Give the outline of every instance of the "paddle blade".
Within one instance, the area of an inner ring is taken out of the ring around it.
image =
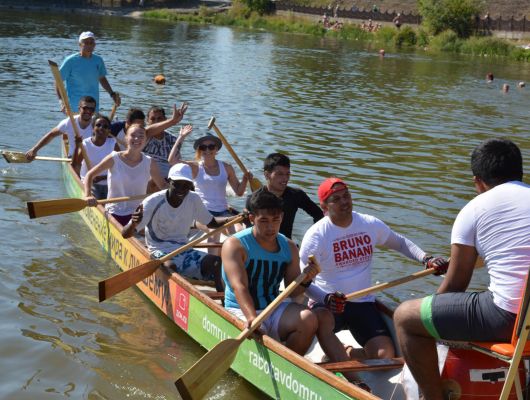
[[[209,351],[181,376],[175,383],[177,389],[184,400],[195,400],[202,399],[211,388],[230,367],[236,355],[242,340],[234,339],[230,338],[222,341]]]
[[[53,215],[55,215],[79,211],[85,208],[88,205],[84,199],[72,198],[65,198],[63,199],[58,199],[27,202],[28,213],[31,219],[36,218]]]
[[[262,187],[262,185],[260,181],[257,178],[253,177],[250,182],[250,187],[252,192],[256,191],[257,190]]]
[[[148,262],[124,271],[105,280],[99,282],[99,303],[130,287],[143,280],[153,274],[162,263],[160,260],[152,260]]]
[[[29,163],[30,161],[26,158],[24,153],[19,152],[7,151],[2,151],[2,154],[5,159],[8,163]]]

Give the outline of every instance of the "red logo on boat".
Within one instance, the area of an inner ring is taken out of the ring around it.
[[[186,331],[188,330],[189,302],[189,293],[182,288],[178,285],[176,285],[176,294],[174,304],[174,320],[177,324],[181,328]]]

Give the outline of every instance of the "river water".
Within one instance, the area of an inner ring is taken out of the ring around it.
[[[529,65],[494,59],[428,55],[423,53],[388,53],[384,60],[369,46],[305,36],[242,31],[224,27],[197,26],[105,16],[23,12],[0,9],[0,147],[25,151],[61,119],[47,59],[59,61],[76,50],[76,37],[83,30],[93,30],[98,37],[96,52],[104,57],[112,86],[122,94],[124,106],[117,114],[123,119],[128,106],[172,105],[186,100],[190,105],[184,122],[194,124],[193,138],[204,134],[210,116],[216,115],[218,126],[233,145],[247,167],[258,175],[265,155],[276,150],[287,153],[292,159],[292,184],[306,190],[314,200],[319,181],[330,175],[340,176],[350,184],[356,210],[375,215],[431,253],[448,254],[451,224],[459,209],[474,196],[468,159],[471,149],[482,140],[494,136],[509,136],[522,147],[526,173],[530,171],[530,134],[528,130],[529,89],[516,89],[517,81],[530,81]],[[3,242],[0,251],[0,399],[55,399],[59,398],[118,399],[164,399],[177,397],[172,381],[204,351],[132,289],[100,305],[97,301],[97,281],[118,272],[76,214],[28,220],[25,201],[66,196],[56,163],[10,164],[0,161],[0,230]],[[420,267],[393,253],[383,251],[377,254],[373,283],[383,282],[410,274]],[[431,277],[385,291],[380,297],[390,305],[433,292],[441,280]],[[213,391],[211,398],[254,399],[262,395],[230,372]],[[311,220],[301,213],[297,218],[294,239],[300,241]],[[471,288],[487,287],[486,271],[478,270]],[[41,150],[41,155],[59,155],[58,141]],[[167,78],[166,86],[154,86],[152,78],[162,72]],[[483,77],[491,70],[496,76],[494,83],[486,84]],[[110,99],[102,94],[102,111],[110,110]],[[509,94],[500,93],[502,82],[511,84]],[[191,139],[184,148],[185,156],[192,157]],[[231,160],[224,149],[220,158]],[[241,199],[232,199],[232,203],[241,206]]]

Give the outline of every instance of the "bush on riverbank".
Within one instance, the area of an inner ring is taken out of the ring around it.
[[[484,4],[482,0],[418,0],[418,8],[423,20],[423,24],[435,35],[447,30],[452,30],[460,37],[465,38],[470,36],[473,31],[475,22],[475,17],[481,13]]]
[[[482,56],[500,56],[521,61],[530,61],[530,50],[524,50],[505,40],[491,37],[471,37],[465,40],[452,30],[446,30],[434,36],[428,34],[426,30],[421,27],[415,29],[410,26],[403,26],[400,31],[393,27],[383,27],[375,32],[368,32],[362,29],[357,24],[345,23],[340,30],[325,29],[322,24],[306,19],[301,19],[292,14],[286,17],[274,15],[265,16],[249,9],[247,5],[239,1],[234,1],[232,8],[227,12],[220,12],[201,7],[197,13],[180,14],[170,10],[156,10],[146,11],[143,15],[147,18],[164,19],[172,21],[185,21],[200,24],[213,24],[227,26],[235,26],[250,29],[257,29],[278,32],[303,33],[321,37],[325,36],[348,40],[371,42],[381,45],[399,48],[427,48],[432,51],[440,51]]]

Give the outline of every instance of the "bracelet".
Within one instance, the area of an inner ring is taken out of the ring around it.
[[[305,283],[302,283],[299,285],[305,288],[307,288],[314,282],[311,280]]]

